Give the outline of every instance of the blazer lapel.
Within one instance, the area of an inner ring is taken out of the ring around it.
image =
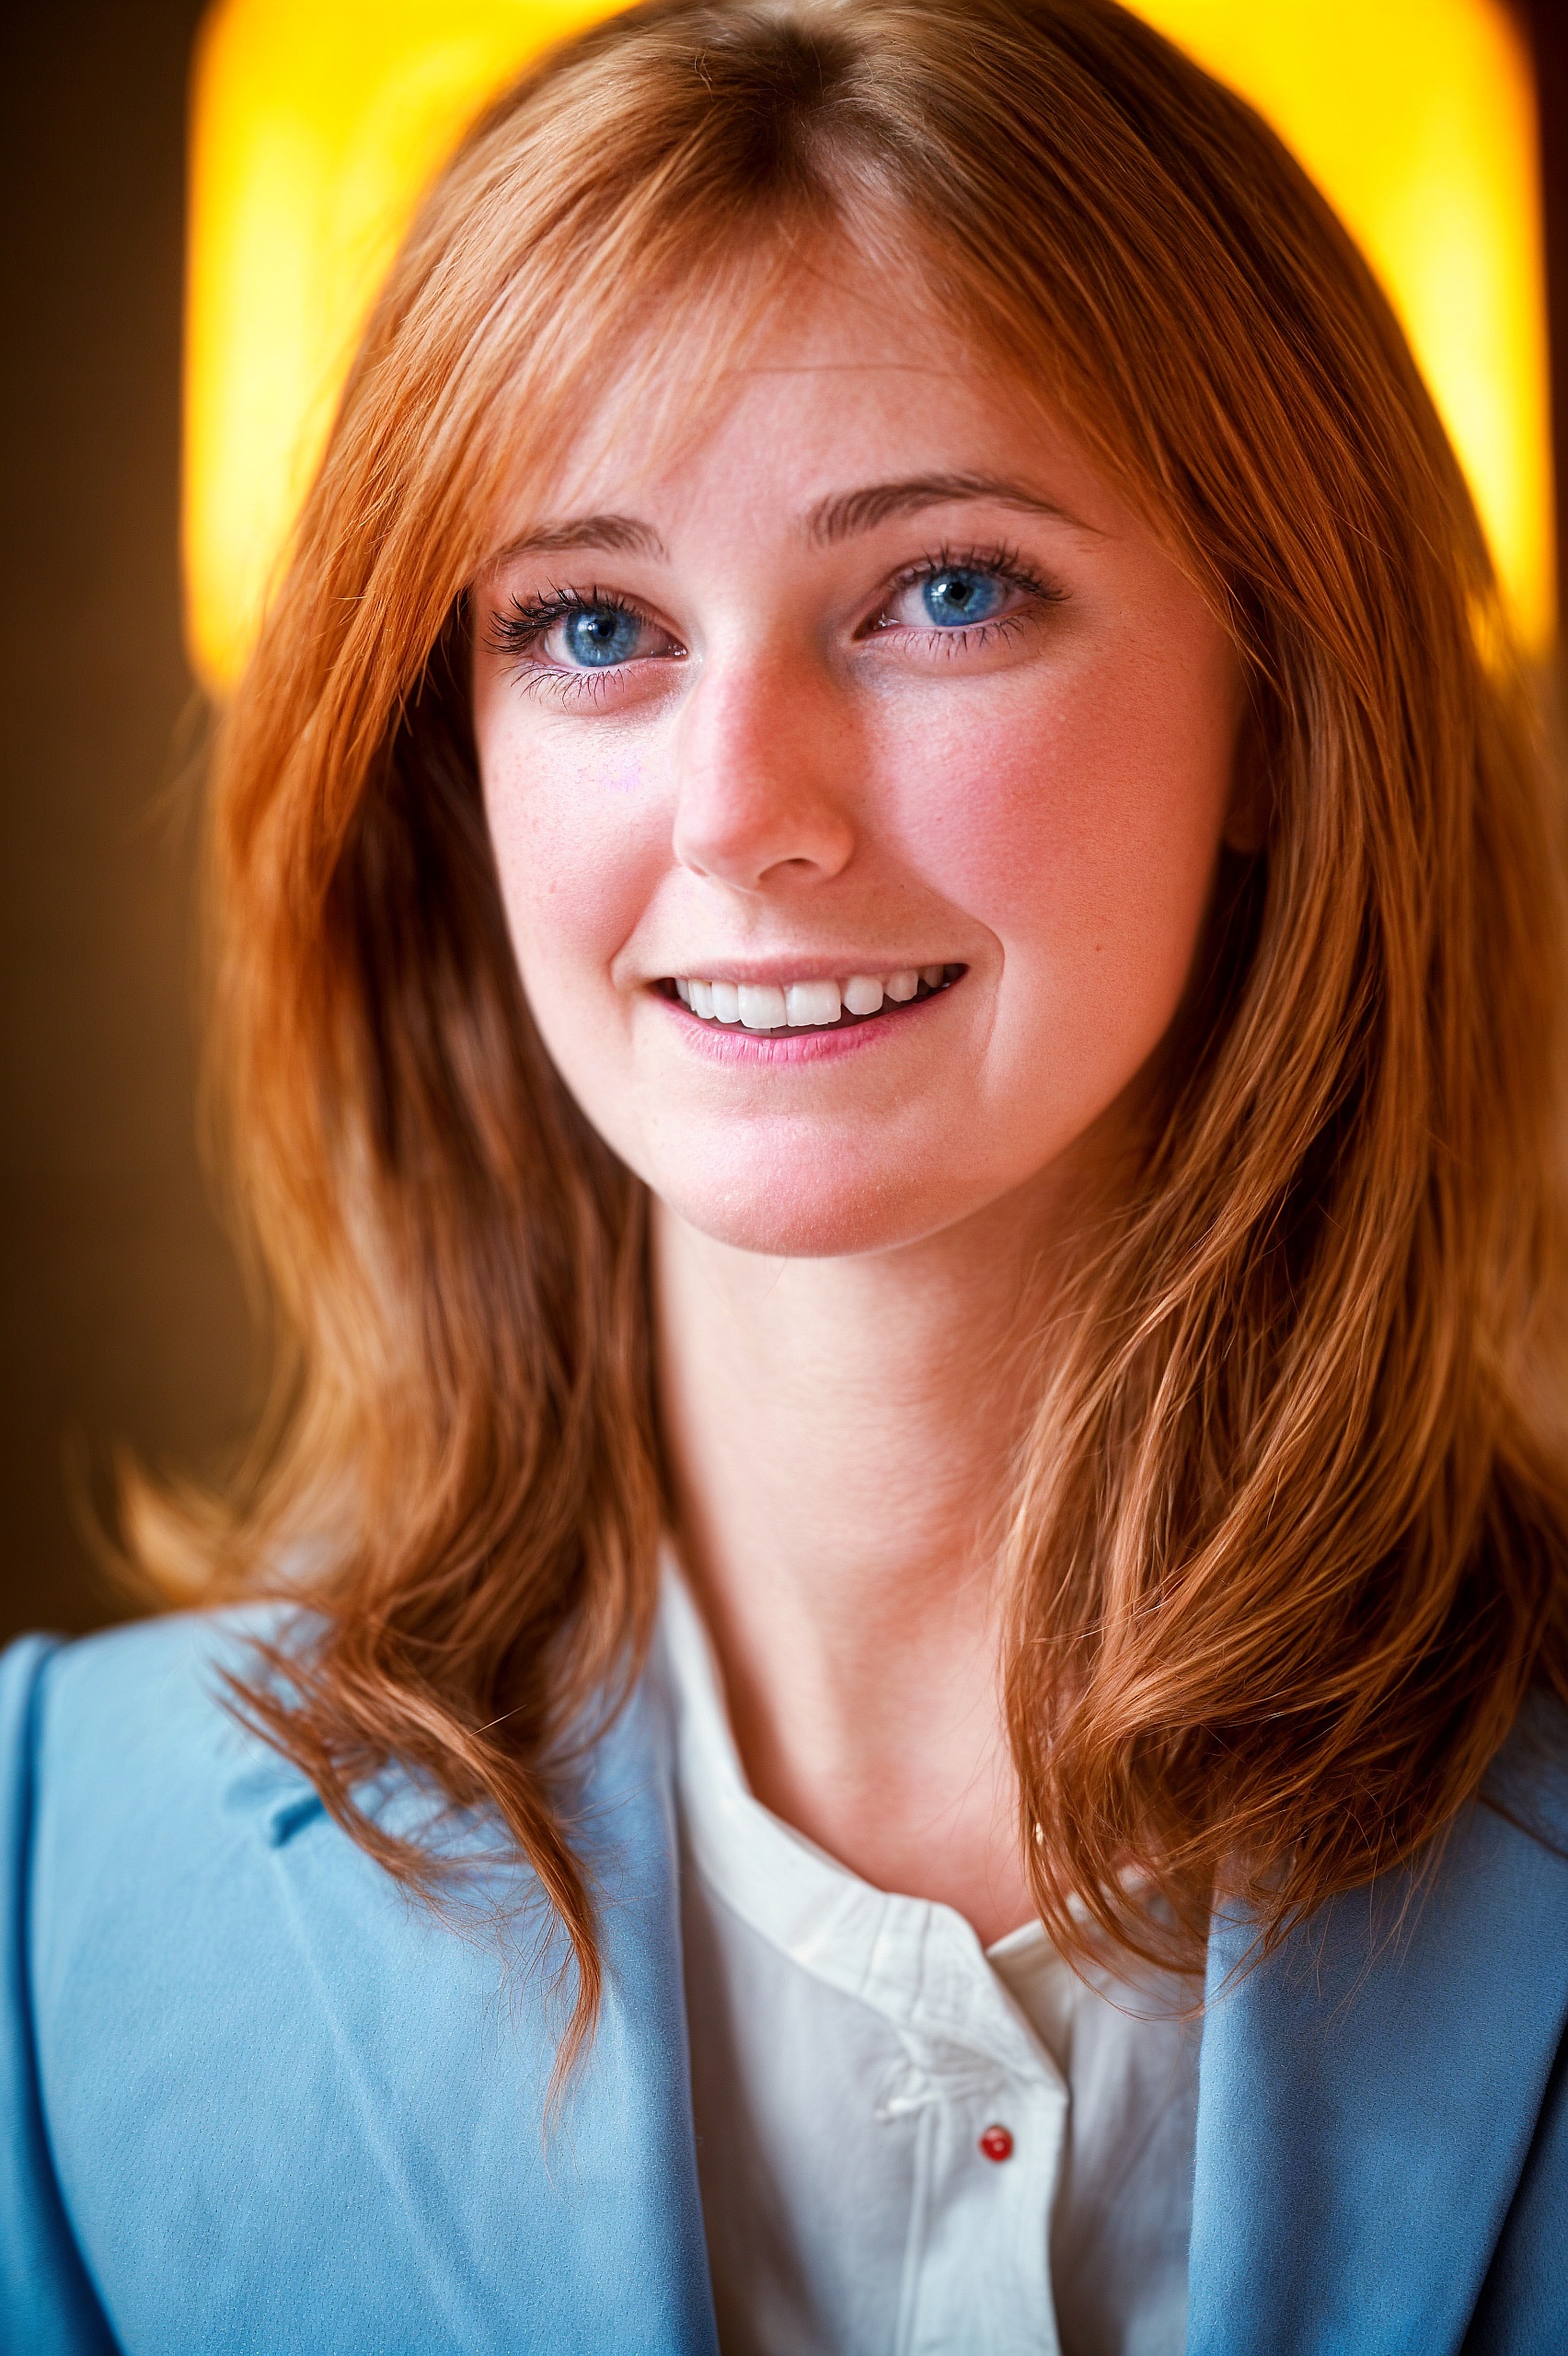
[[[1339,1900],[1294,1934],[1270,1962],[1237,1978],[1252,1938],[1246,1922],[1218,1919],[1210,1939],[1207,2010],[1202,2047],[1190,2284],[1189,2356],[1321,2356],[1359,2349],[1392,2356],[1453,2356],[1460,2348],[1528,2152],[1568,2015],[1568,1832],[1561,1719],[1539,1704],[1502,1760],[1493,1786],[1509,1815],[1482,1804],[1457,1824],[1429,1886],[1414,1892],[1395,1878]]]

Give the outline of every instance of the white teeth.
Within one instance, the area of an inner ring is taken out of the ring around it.
[[[739,985],[738,988],[739,1014],[742,1024],[749,1030],[767,1031],[785,1027],[788,1018],[784,989],[775,985]]]
[[[884,976],[852,974],[842,983],[833,979],[814,979],[784,985],[738,984],[731,980],[680,977],[673,984],[678,999],[702,1020],[740,1024],[754,1032],[834,1026],[845,1012],[861,1019],[880,1013],[885,1000],[902,1004],[915,999],[923,982],[930,991],[943,987],[948,967],[929,964],[917,969],[901,969]]]
[[[836,980],[806,982],[789,986],[785,993],[788,1023],[793,1027],[823,1027],[836,1023],[840,1020],[841,1007],[840,993]]]

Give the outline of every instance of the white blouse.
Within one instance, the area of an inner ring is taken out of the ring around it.
[[[1032,1923],[986,1949],[953,1909],[876,1890],[767,1811],[745,1786],[705,1629],[674,1572],[666,1576],[659,1647],[676,1716],[686,1976],[699,2173],[723,2356],[1180,2356],[1184,2344],[1196,2081],[1196,2030],[1171,2016],[1183,1995],[1170,1983],[1079,1980]]]

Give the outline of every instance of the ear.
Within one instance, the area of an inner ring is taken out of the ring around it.
[[[1268,731],[1256,680],[1249,680],[1244,687],[1242,709],[1237,733],[1230,794],[1221,837],[1225,847],[1241,855],[1255,856],[1265,848],[1274,811],[1273,766]]]

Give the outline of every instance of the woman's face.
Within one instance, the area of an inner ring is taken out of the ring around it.
[[[475,583],[475,718],[484,794],[523,984],[549,1053],[594,1127],[679,1217],[728,1243],[766,1253],[826,1255],[886,1248],[967,1220],[1031,1188],[1044,1201],[1091,1129],[1103,1138],[1171,1020],[1187,979],[1227,816],[1241,688],[1230,643],[1193,585],[1080,454],[985,361],[935,320],[917,289],[861,277],[848,265],[804,283],[674,447],[602,433],[538,503],[505,521],[510,541]]]

